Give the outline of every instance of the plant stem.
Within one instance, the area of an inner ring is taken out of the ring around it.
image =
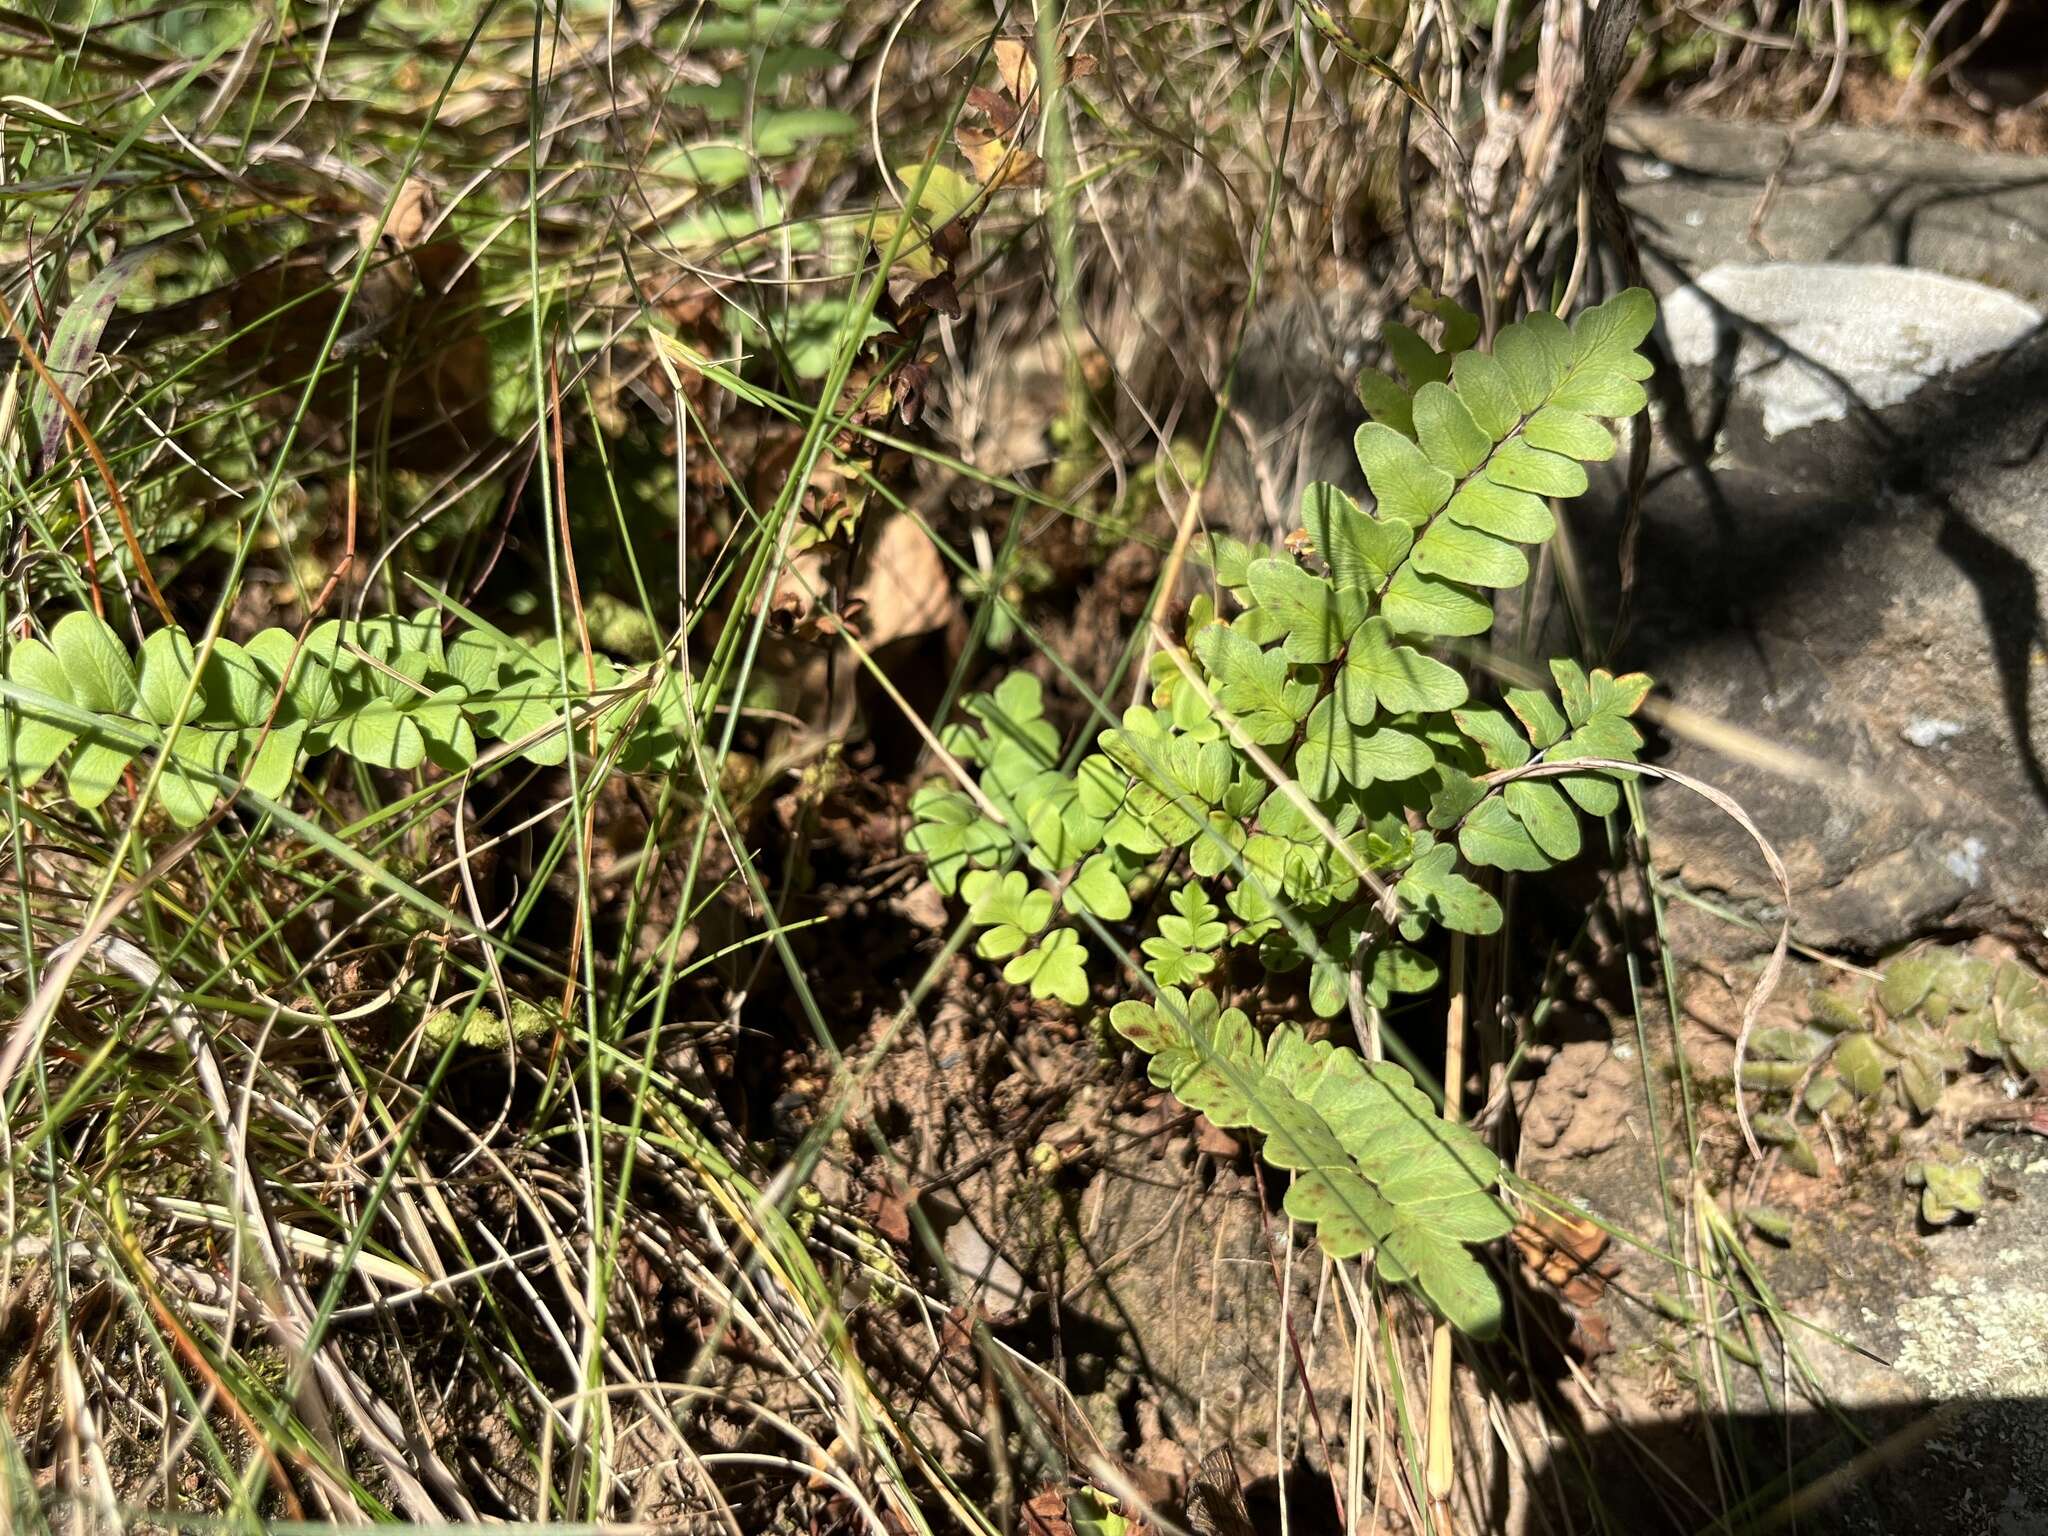
[[[1435,1536],[1449,1536],[1451,1525],[1449,1502],[1453,1478],[1451,1427],[1451,1394],[1453,1370],[1452,1331],[1448,1322],[1439,1320],[1433,1332],[1427,1447],[1427,1488]],[[1464,1072],[1463,1059],[1467,1008],[1465,934],[1453,931],[1450,938],[1443,1117],[1454,1124],[1460,1116]]]

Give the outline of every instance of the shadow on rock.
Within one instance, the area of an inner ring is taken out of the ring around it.
[[[1604,1430],[1557,1452],[1532,1478],[1538,1512],[1526,1529],[1581,1532],[1723,1532],[1738,1536],[1783,1532],[1822,1536],[2028,1536],[2048,1531],[2048,1398],[2006,1398],[1771,1415],[1691,1416]]]

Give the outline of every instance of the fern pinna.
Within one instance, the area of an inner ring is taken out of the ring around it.
[[[1195,599],[1179,646],[1152,657],[1150,705],[1135,705],[1083,755],[1064,754],[1035,679],[1019,672],[970,700],[940,741],[973,779],[974,793],[938,779],[915,793],[909,846],[926,854],[936,884],[966,900],[979,951],[1037,996],[1085,1006],[1100,946],[1113,945],[1150,994],[1111,1007],[1114,1029],[1148,1055],[1151,1079],[1221,1126],[1257,1129],[1267,1161],[1295,1172],[1286,1204],[1337,1258],[1370,1253],[1386,1279],[1413,1283],[1448,1322],[1479,1336],[1499,1326],[1500,1296],[1469,1246],[1503,1236],[1513,1221],[1493,1191],[1500,1165],[1474,1134],[1443,1119],[1405,1071],[1281,1024],[1265,1034],[1208,989],[1229,950],[1251,949],[1271,972],[1306,970],[1308,1006],[1321,1017],[1435,987],[1439,968],[1420,945],[1434,926],[1484,936],[1501,926],[1501,908],[1469,868],[1540,872],[1579,853],[1581,811],[1602,817],[1620,800],[1607,771],[1532,774],[1532,768],[1584,759],[1633,761],[1642,741],[1630,721],[1650,681],[1552,661],[1556,692],[1506,688],[1500,709],[1476,702],[1464,672],[1427,651],[1489,631],[1494,615],[1485,591],[1521,587],[1531,574],[1525,550],[1555,533],[1550,502],[1586,491],[1584,464],[1614,455],[1608,421],[1641,411],[1650,365],[1637,349],[1655,318],[1652,297],[1638,288],[1565,322],[1537,313],[1477,351],[1474,319],[1442,300],[1443,350],[1391,325],[1388,346],[1405,379],[1370,372],[1359,384],[1371,421],[1357,432],[1356,451],[1376,506],[1368,513],[1335,486],[1311,486],[1301,501],[1302,534],[1282,552],[1217,536],[1201,544],[1224,602]],[[1135,925],[1140,959],[1124,952],[1117,932]]]
[[[0,709],[0,767],[24,789],[62,762],[67,798],[86,810],[105,802],[136,758],[168,746],[157,797],[174,824],[189,828],[204,819],[223,793],[241,786],[266,799],[280,797],[306,760],[332,750],[379,768],[410,769],[428,761],[454,771],[478,762],[481,742],[504,742],[506,752],[540,764],[561,762],[569,752],[568,721],[601,752],[617,746],[621,768],[641,771],[675,766],[683,739],[682,679],[649,667],[626,672],[602,656],[583,657],[475,627],[445,641],[435,615],[322,622],[301,642],[291,630],[267,628],[243,644],[219,639],[174,732],[197,660],[190,638],[174,628],[153,631],[133,659],[112,627],[92,613],[74,610],[55,621],[46,636],[13,640],[5,657],[4,709]]]

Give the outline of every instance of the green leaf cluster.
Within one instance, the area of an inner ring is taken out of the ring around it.
[[[1440,299],[1443,351],[1401,326],[1385,334],[1399,373],[1368,373],[1359,387],[1372,419],[1355,438],[1371,506],[1328,484],[1309,487],[1300,504],[1302,531],[1282,551],[1216,535],[1197,542],[1217,590],[1190,605],[1182,640],[1151,658],[1147,697],[1089,740],[1071,742],[1047,714],[1040,683],[1021,671],[973,699],[940,738],[960,773],[916,792],[907,846],[926,855],[939,888],[967,899],[979,951],[1040,997],[1085,1004],[1110,951],[1142,967],[1158,990],[1221,985],[1238,955],[1275,974],[1304,971],[1309,1010],[1321,1018],[1434,988],[1440,976],[1426,949],[1435,928],[1487,935],[1503,922],[1483,871],[1544,871],[1580,853],[1583,816],[1612,813],[1620,792],[1609,770],[1564,764],[1633,762],[1644,743],[1631,721],[1651,682],[1553,661],[1553,691],[1517,687],[1483,699],[1459,663],[1459,643],[1490,630],[1491,594],[1529,579],[1528,552],[1556,531],[1550,503],[1587,490],[1586,463],[1612,457],[1616,442],[1606,423],[1641,410],[1650,365],[1638,350],[1655,314],[1649,294],[1633,289],[1567,323],[1542,313],[1502,331],[1491,350],[1476,349],[1477,321]],[[1391,1272],[1414,1277],[1450,1317],[1450,1262],[1406,1264],[1391,1236],[1368,1225],[1347,1230]]]
[[[61,764],[66,797],[88,811],[103,805],[138,758],[162,754],[159,800],[177,826],[197,825],[235,782],[266,798],[281,798],[306,762],[332,750],[374,767],[410,771],[428,762],[454,772],[475,764],[484,743],[505,742],[531,763],[559,764],[570,752],[568,721],[631,772],[674,766],[680,756],[685,715],[679,682],[650,666],[627,673],[604,657],[563,656],[553,644],[531,644],[474,628],[446,640],[435,616],[325,621],[303,639],[280,627],[263,630],[244,643],[220,639],[196,679],[197,655],[189,636],[168,627],[151,633],[133,655],[110,625],[89,611],[63,614],[44,635],[12,640],[0,665],[7,684],[0,720],[0,769],[25,790]]]
[[[2017,961],[1996,961],[1953,947],[1933,946],[1900,956],[1887,965],[1879,978],[1817,990],[1810,996],[1810,1023],[1802,1027],[1782,1026],[1756,1031],[1742,1070],[1743,1088],[1762,1094],[1772,1113],[1792,1125],[1798,1114],[1843,1113],[1855,1108],[1894,1106],[1919,1119],[1933,1115],[1952,1080],[1978,1062],[2023,1078],[2048,1069],[2048,983]],[[1816,1158],[1793,1152],[1794,1166],[1818,1168]]]
[[[1985,1195],[1984,1169],[1975,1163],[1928,1160],[1912,1163],[1905,1172],[1907,1186],[1920,1189],[1920,1211],[1922,1219],[1931,1226],[1948,1225],[1982,1212]]]
[[[1294,1024],[1277,1027],[1263,1042],[1243,1011],[1223,1008],[1211,992],[1162,987],[1153,1002],[1121,1001],[1110,1012],[1115,1030],[1147,1054],[1150,1080],[1224,1129],[1251,1128],[1261,1133],[1266,1161],[1295,1173],[1284,1204],[1290,1215],[1315,1227],[1325,1251],[1340,1259],[1370,1253],[1387,1280],[1415,1285],[1443,1317],[1468,1334],[1486,1338],[1498,1330],[1501,1318],[1500,1294],[1469,1245],[1502,1237],[1515,1222],[1493,1191],[1501,1167],[1491,1150],[1467,1128],[1444,1120],[1405,1070],[1388,1062],[1365,1062],[1355,1051],[1308,1039]]]

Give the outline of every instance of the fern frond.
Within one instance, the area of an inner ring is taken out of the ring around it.
[[[166,812],[181,828],[198,824],[218,802],[224,780],[277,799],[307,760],[335,750],[375,767],[412,770],[428,760],[453,772],[476,762],[481,740],[523,744],[517,755],[538,764],[559,763],[569,751],[564,705],[631,771],[673,764],[682,736],[682,700],[653,667],[628,674],[601,657],[588,670],[580,655],[565,669],[552,649],[469,631],[447,645],[432,617],[323,622],[300,643],[287,629],[266,629],[245,644],[217,641],[187,716],[173,738],[168,731],[196,667],[195,647],[181,631],[161,628],[147,637],[133,659],[112,628],[94,613],[67,613],[50,627],[48,642],[30,636],[11,642],[4,659],[5,708],[0,710],[0,765],[25,789],[64,761],[66,795],[84,810],[101,806],[139,755],[170,743],[158,794]]]
[[[1501,1295],[1470,1247],[1506,1235],[1515,1219],[1492,1191],[1501,1171],[1497,1157],[1468,1128],[1444,1120],[1405,1070],[1388,1062],[1365,1062],[1354,1050],[1310,1040],[1294,1025],[1279,1025],[1263,1042],[1240,1009],[1224,1009],[1208,990],[1187,994],[1167,985],[1152,1002],[1120,1001],[1110,1013],[1117,1032],[1147,1053],[1149,1079],[1224,1129],[1250,1128],[1259,1132],[1266,1161],[1296,1174],[1284,1202],[1290,1215],[1314,1226],[1323,1249],[1336,1259],[1371,1255],[1389,1282],[1415,1284],[1445,1320],[1474,1337],[1491,1337],[1501,1322]]]
[[[1384,334],[1405,381],[1370,373],[1359,386],[1373,418],[1355,438],[1373,509],[1330,486],[1311,486],[1302,499],[1303,554],[1210,537],[1196,551],[1213,569],[1227,614],[1205,596],[1190,605],[1183,651],[1154,657],[1149,703],[1132,706],[1069,771],[1035,679],[1019,672],[968,705],[944,745],[979,774],[980,800],[941,783],[917,791],[907,846],[927,854],[935,883],[967,897],[983,956],[1006,960],[1004,978],[1077,1006],[1088,1000],[1089,922],[1125,923],[1142,904],[1149,916],[1136,944],[1159,1000],[1117,1002],[1114,1026],[1150,1053],[1152,1079],[1218,1123],[1260,1131],[1268,1161],[1296,1171],[1287,1203],[1339,1258],[1371,1251],[1385,1276],[1414,1283],[1447,1319],[1472,1332],[1493,1326],[1500,1302],[1469,1246],[1505,1232],[1491,1155],[1471,1134],[1443,1122],[1405,1074],[1280,1026],[1262,1041],[1243,1014],[1190,987],[1219,972],[1226,950],[1249,948],[1276,974],[1308,967],[1308,1002],[1318,1017],[1435,986],[1438,968],[1419,947],[1437,926],[1480,936],[1500,929],[1502,909],[1467,869],[1545,870],[1581,851],[1580,815],[1613,812],[1620,792],[1607,770],[1531,776],[1523,770],[1584,759],[1629,763],[1643,744],[1631,722],[1650,680],[1553,662],[1556,695],[1509,688],[1499,709],[1473,699],[1470,680],[1429,648],[1492,627],[1489,592],[1527,581],[1527,553],[1557,529],[1549,501],[1586,491],[1585,465],[1615,453],[1606,420],[1642,409],[1649,363],[1636,351],[1655,314],[1649,294],[1632,290],[1566,324],[1541,313],[1503,331],[1491,352],[1474,349],[1478,322],[1443,299],[1423,305],[1443,319],[1443,351],[1400,326]]]

